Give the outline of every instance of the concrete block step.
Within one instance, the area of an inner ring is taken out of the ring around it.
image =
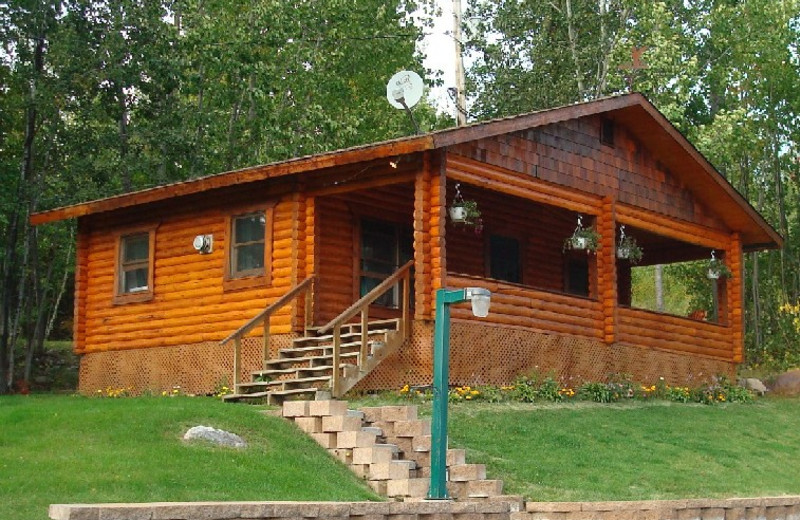
[[[484,480],[486,479],[486,467],[482,464],[461,464],[449,466],[448,471],[449,480],[455,482],[460,482]]]
[[[362,431],[345,431],[337,433],[337,448],[347,448],[370,447],[375,446],[377,437],[374,433]]]
[[[353,448],[353,464],[360,464],[387,463],[397,459],[398,455],[398,450],[396,445],[388,444],[375,444],[371,447]]]
[[[400,405],[396,406],[364,407],[359,409],[365,413],[365,419],[370,422],[384,421],[386,422],[409,421],[417,420],[417,406],[405,406]]]
[[[390,480],[386,481],[387,485],[386,495],[390,497],[404,497],[421,498],[427,496],[429,485],[429,479],[419,478],[406,479]]]
[[[455,482],[451,481],[447,483],[448,493],[454,498],[462,500],[477,499],[487,498],[502,495],[503,480],[477,480],[479,481]]]
[[[431,422],[428,420],[401,420],[394,422],[394,431],[393,435],[396,437],[402,437],[411,438],[419,436],[430,435],[431,433]]]
[[[416,469],[416,465],[413,461],[399,460],[394,460],[389,462],[369,464],[368,480],[406,480],[416,477],[413,473]]]
[[[321,417],[321,431],[335,433],[347,431],[359,431],[362,427],[362,422],[360,418],[347,415],[337,415],[333,416]]]

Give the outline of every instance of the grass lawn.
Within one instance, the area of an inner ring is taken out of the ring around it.
[[[468,462],[487,464],[489,477],[505,480],[505,492],[540,501],[585,501],[749,497],[800,494],[800,399],[762,399],[753,404],[699,405],[658,402],[634,402],[612,405],[577,403],[562,405],[483,404],[475,403],[450,405],[450,446],[466,447]]]
[[[0,499],[6,519],[45,520],[49,503],[247,500],[374,500],[378,498],[351,473],[281,418],[260,414],[261,407],[225,404],[212,398],[160,397],[114,399],[35,395],[0,397]],[[450,405],[450,444],[467,449],[468,462],[487,464],[489,478],[504,479],[506,492],[542,501],[631,500],[800,494],[800,399],[762,399],[753,404],[700,405],[637,401],[605,405],[582,402],[564,404],[458,403]],[[243,451],[181,442],[185,430],[199,423],[240,433],[251,445]],[[353,407],[380,404],[369,398],[351,403]],[[430,414],[430,404],[420,406],[421,415]]]
[[[295,427],[278,417],[264,416],[258,407],[226,404],[211,398],[136,398],[112,399],[63,396],[32,395],[0,397],[0,501],[3,518],[19,520],[46,520],[49,503],[62,503],[247,500],[314,500],[343,501],[380,499],[341,464],[335,461],[311,439],[299,434]],[[238,433],[250,444],[248,448],[240,450],[185,443],[180,439],[187,429],[196,425],[207,425]]]

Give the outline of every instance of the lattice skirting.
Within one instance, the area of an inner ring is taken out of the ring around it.
[[[212,393],[223,385],[231,388],[233,377],[233,344],[221,346],[216,342],[205,342],[196,344],[167,347],[146,348],[90,353],[81,356],[78,392],[89,395],[108,389],[127,389],[128,393],[136,395],[149,392],[158,393],[175,389],[187,394],[205,394]],[[241,381],[249,381],[251,372],[262,368],[262,337],[252,337],[243,339],[242,346]],[[289,347],[296,334],[271,336],[271,355],[276,357],[278,349]]]
[[[654,383],[663,377],[667,384],[696,386],[718,375],[734,376],[736,365],[732,362],[696,355],[672,352],[637,346],[618,344],[608,345],[598,340],[537,332],[518,328],[505,328],[477,323],[453,322],[451,326],[450,359],[450,383],[456,385],[507,384],[520,374],[536,371],[544,375],[552,373],[565,384],[577,386],[586,381],[603,381],[613,374],[628,374],[637,382]],[[356,391],[399,388],[405,384],[418,385],[431,385],[433,322],[415,321],[410,342],[387,359],[355,387]]]
[[[537,332],[529,330],[455,321],[451,324],[450,365],[450,382],[457,385],[508,384],[519,374],[536,370],[542,374],[553,374],[570,386],[577,386],[586,381],[602,381],[612,374],[628,374],[637,382],[652,383],[663,377],[667,384],[696,386],[716,375],[734,376],[736,364],[727,361],[701,356],[619,344],[609,345],[597,340]],[[99,390],[124,388],[133,393],[170,391],[177,386],[182,393],[201,394],[211,393],[222,385],[231,386],[232,378],[233,352],[231,345],[220,346],[215,341],[191,345],[114,351],[85,354],[81,358],[79,392],[91,395]],[[397,389],[405,384],[431,385],[433,322],[416,320],[413,324],[410,340],[356,386],[355,390]],[[242,381],[249,381],[251,372],[261,368],[261,337],[245,338],[242,347]],[[288,347],[295,335],[273,335],[271,353],[276,356],[278,349]]]

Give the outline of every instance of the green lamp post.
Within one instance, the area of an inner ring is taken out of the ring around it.
[[[491,293],[488,289],[472,287],[458,290],[439,289],[436,293],[434,336],[433,397],[431,463],[430,485],[427,499],[433,500],[448,500],[446,485],[447,418],[448,410],[450,312],[449,305],[471,300],[473,316],[486,317],[489,312]]]

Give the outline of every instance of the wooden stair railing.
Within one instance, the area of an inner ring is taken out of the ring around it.
[[[411,260],[401,267],[394,273],[336,317],[318,330],[319,335],[333,330],[333,352],[331,390],[332,395],[338,399],[342,394],[340,382],[341,378],[339,367],[341,346],[341,329],[342,325],[358,314],[361,313],[361,331],[360,354],[358,358],[358,370],[363,370],[367,359],[368,339],[368,320],[369,306],[389,290],[402,280],[402,286],[401,319],[398,327],[404,341],[410,335],[410,271],[415,261]]]
[[[233,381],[233,388],[237,388],[240,383],[241,359],[241,338],[259,324],[263,324],[263,363],[262,368],[266,368],[266,362],[269,358],[270,346],[270,317],[278,310],[302,294],[310,292],[305,298],[304,321],[304,333],[311,325],[311,305],[314,282],[316,277],[312,275],[297,285],[277,300],[260,312],[241,327],[220,342],[219,345],[224,345],[230,341],[234,340]]]

